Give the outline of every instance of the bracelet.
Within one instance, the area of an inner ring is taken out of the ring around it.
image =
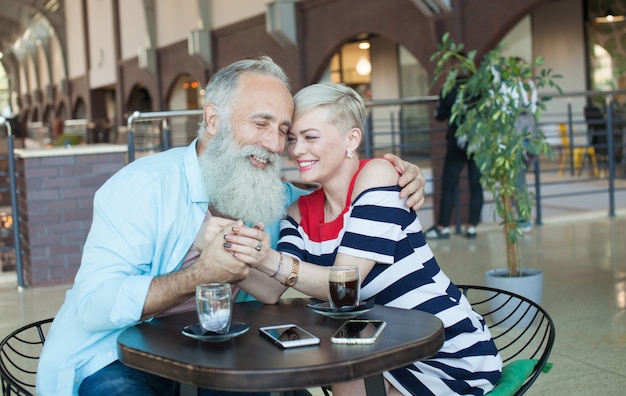
[[[279,274],[283,263],[283,253],[281,252],[279,252],[280,256],[280,258],[276,271],[273,275],[270,276],[271,278],[276,279],[276,278]]]

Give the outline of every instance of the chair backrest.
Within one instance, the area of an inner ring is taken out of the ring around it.
[[[569,142],[569,138],[566,124],[562,123],[560,124],[559,125],[559,129],[562,145],[565,148],[569,148],[570,143]]]
[[[545,310],[534,302],[524,297],[508,291],[483,286],[469,285],[456,285],[466,297],[476,312],[483,316],[491,332],[493,338],[505,364],[519,359],[537,359],[537,362],[531,374],[515,395],[522,395],[538,378],[547,362],[555,340],[555,329],[553,321]]]
[[[4,338],[0,344],[0,372],[2,391],[3,396],[16,395],[31,395],[35,394],[35,379],[39,357],[48,331],[53,318],[49,318],[26,325],[14,331]]]

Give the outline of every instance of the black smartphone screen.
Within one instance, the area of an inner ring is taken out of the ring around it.
[[[382,320],[349,320],[344,323],[331,338],[331,342],[335,343],[354,344],[370,344],[374,343],[382,332],[387,323]]]

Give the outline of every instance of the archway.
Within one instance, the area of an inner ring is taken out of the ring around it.
[[[67,119],[68,118],[67,111],[66,107],[64,102],[60,102],[62,103],[59,103],[58,107],[55,113],[56,117],[57,118],[62,120],[63,121]]]
[[[72,114],[73,114],[73,119],[87,119],[87,109],[84,101],[80,96],[76,101],[74,107]]]
[[[42,122],[44,122],[51,129],[54,123],[54,114],[52,105],[46,105],[44,111],[44,113],[42,118]]]
[[[158,151],[162,145],[162,120],[148,119],[146,120],[137,120],[132,127],[134,142],[134,149],[141,151],[145,155]],[[128,102],[126,107],[131,115],[134,111],[144,112],[148,112],[152,111],[152,98],[148,90],[144,87],[136,84],[131,91],[129,97]]]
[[[203,99],[205,91],[203,86],[196,80],[187,74],[183,74],[175,80],[170,89],[170,93],[168,99],[168,108],[171,110],[188,110],[201,109],[203,104]],[[172,146],[177,146],[188,145],[197,135],[198,126],[203,117],[199,116],[173,117],[169,118],[170,128],[170,137]]]
[[[131,113],[135,111],[146,112],[152,111],[152,99],[148,90],[144,87],[137,85],[133,87],[129,96],[127,107],[128,111]]]
[[[204,87],[201,86],[200,82],[194,79],[189,74],[183,74],[177,78],[171,86],[168,101],[168,106],[170,110],[183,110],[198,109],[202,108],[204,93]]]
[[[384,147],[383,151],[387,152],[391,146],[404,158],[410,160],[425,159],[429,156],[428,143],[431,137],[427,132],[432,117],[428,105],[414,103],[385,105],[380,102],[387,99],[424,97],[428,95],[430,87],[427,71],[411,53],[401,45],[383,36],[372,34],[361,34],[343,43],[333,55],[321,80],[345,84],[355,89],[370,105],[372,134],[369,138],[371,147]],[[377,157],[383,153],[368,153]]]
[[[0,115],[7,117],[12,114],[11,104],[10,99],[10,88],[9,79],[5,69],[3,63],[0,61]],[[0,60],[2,59],[2,56],[0,52]]]

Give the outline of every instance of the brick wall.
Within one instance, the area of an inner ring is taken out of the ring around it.
[[[113,174],[126,164],[126,152],[93,153],[81,154],[76,149],[68,149],[61,155],[36,157],[32,156],[18,156],[16,163],[18,198],[18,211],[20,218],[20,233],[24,279],[27,286],[48,286],[72,283],[80,263],[83,245],[90,227],[92,218],[93,198],[96,190]]]

